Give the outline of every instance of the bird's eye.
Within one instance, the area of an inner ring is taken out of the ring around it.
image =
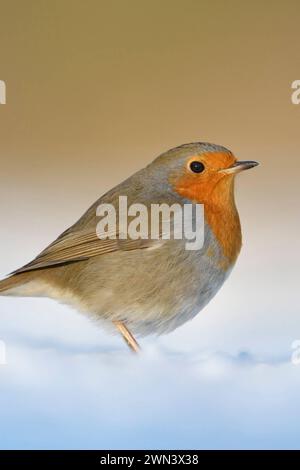
[[[196,173],[200,173],[204,171],[205,167],[203,163],[199,161],[192,161],[190,164],[190,168],[192,172]]]

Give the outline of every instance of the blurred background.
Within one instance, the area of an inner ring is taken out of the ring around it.
[[[0,273],[2,277],[32,259],[86,210],[99,196],[169,148],[191,141],[209,141],[229,147],[240,160],[254,159],[262,163],[258,168],[237,178],[236,197],[243,229],[243,249],[234,271],[218,295],[197,318],[166,337],[143,339],[145,353],[140,359],[132,358],[118,337],[110,337],[73,310],[45,299],[0,299],[0,339],[5,342],[7,364],[0,366],[0,448],[299,448],[300,410],[298,399],[300,368],[291,363],[292,342],[300,338],[299,293],[299,139],[300,107],[291,103],[292,81],[300,79],[299,30],[300,5],[298,0],[257,2],[202,0],[127,1],[1,0],[0,77],[7,85],[7,105],[0,105]]]

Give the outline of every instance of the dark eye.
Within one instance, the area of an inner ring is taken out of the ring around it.
[[[195,173],[200,173],[204,171],[205,167],[200,161],[192,161],[190,164],[190,169]]]

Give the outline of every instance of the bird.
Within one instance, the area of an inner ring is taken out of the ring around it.
[[[234,183],[237,174],[259,164],[255,161],[239,161],[230,150],[220,145],[204,142],[194,142],[175,147],[161,154],[149,164],[103,195],[82,215],[78,221],[64,232],[32,261],[12,273],[0,282],[0,296],[48,297],[62,303],[70,305],[112,332],[119,332],[131,350],[137,352],[141,349],[137,337],[169,333],[193,318],[210,302],[228,277],[239,255],[242,243],[241,224],[235,202]],[[120,196],[126,196],[129,204],[139,203],[148,208],[153,204],[176,204],[180,206],[201,204],[204,208],[204,235],[202,247],[196,250],[186,250],[186,239],[165,239],[161,236],[157,239],[125,239],[121,236],[120,227],[116,225],[116,232],[112,238],[100,238],[97,233],[97,209],[102,203],[118,207]]]

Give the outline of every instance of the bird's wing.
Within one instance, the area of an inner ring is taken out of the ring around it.
[[[128,238],[124,240],[119,235],[117,227],[114,239],[110,233],[110,238],[105,238],[96,231],[98,220],[96,216],[96,210],[99,204],[109,202],[118,208],[118,199],[120,194],[130,194],[129,202],[139,200],[141,194],[143,194],[144,182],[133,176],[108,192],[95,202],[76,223],[64,232],[32,261],[11,274],[17,274],[34,270],[57,266],[73,262],[83,261],[93,257],[110,253],[115,252],[120,250],[125,251],[159,247],[164,243],[162,235],[158,240],[154,239],[139,239],[135,240]],[[142,170],[135,175],[143,175]]]
[[[11,274],[18,274],[24,272],[50,267],[52,267],[68,263],[86,260],[92,257],[114,252],[120,250],[126,251],[139,249],[143,249],[151,247],[160,246],[159,240],[136,239],[138,240],[128,239],[124,240],[115,235],[115,238],[100,239],[95,231],[88,231],[72,232],[60,237],[49,246],[32,261],[26,265]]]

